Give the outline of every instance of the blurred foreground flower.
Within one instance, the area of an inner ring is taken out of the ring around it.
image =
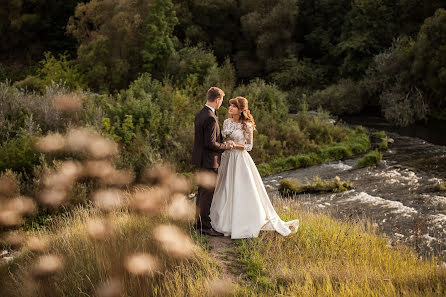
[[[38,252],[43,252],[47,250],[49,246],[48,240],[44,238],[35,236],[31,236],[27,241],[27,246],[31,251]]]
[[[232,282],[228,279],[212,279],[207,285],[207,296],[233,296],[235,290],[235,286],[233,282]]]
[[[190,237],[187,235],[177,227],[173,225],[159,225],[153,230],[155,239],[159,242],[162,248],[169,254],[173,256],[178,258],[182,258],[192,256],[194,251],[195,247]]]
[[[32,268],[32,274],[34,278],[39,279],[48,277],[53,275],[63,269],[63,264],[62,260],[59,256],[53,255],[45,255],[39,257],[34,264]]]
[[[143,275],[152,274],[156,271],[159,270],[160,264],[157,258],[149,254],[143,253],[138,253],[140,254],[135,254],[127,257],[125,261],[125,266],[128,271],[133,274],[138,275]]]
[[[17,197],[12,199],[2,200],[0,202],[0,225],[9,226],[13,226],[21,224],[23,216],[32,213],[36,210],[36,206],[33,200],[29,198],[25,197]]]
[[[131,171],[119,170],[115,169],[111,162],[107,160],[97,160],[93,161],[89,161],[85,162],[84,166],[85,170],[85,175],[90,177],[97,178],[104,184],[109,185],[113,185],[120,186],[127,185],[133,182],[134,176]]]
[[[25,240],[25,236],[21,233],[17,231],[13,231],[8,233],[7,234],[4,239],[5,239],[6,243],[10,245],[13,249],[17,249],[20,247],[21,247]]]
[[[64,150],[66,143],[66,141],[64,136],[58,133],[52,133],[38,139],[37,143],[36,144],[36,149],[41,152],[46,153],[51,153],[60,151]]]
[[[83,172],[83,166],[78,163],[71,161],[65,161],[56,171],[49,174],[44,178],[44,185],[49,188],[64,190],[71,188],[77,179],[82,176]]]
[[[210,189],[214,189],[216,184],[217,175],[215,173],[207,171],[201,171],[197,173],[196,173],[195,177],[196,183],[200,186],[204,188]]]
[[[174,176],[174,171],[171,165],[167,164],[158,164],[151,167],[148,167],[144,169],[143,176],[143,181],[150,184],[162,184],[166,182],[173,174]]]
[[[182,193],[186,194],[191,189],[191,185],[189,181],[183,176],[176,173],[171,165],[167,164],[158,164],[154,166],[145,169],[143,175],[143,181],[149,184],[158,186],[163,187],[167,189],[172,193]]]
[[[98,297],[120,297],[124,295],[122,295],[123,287],[122,282],[118,279],[111,279],[107,281],[100,285],[96,291]]]
[[[19,192],[19,183],[15,177],[15,176],[11,175],[4,175],[0,177],[0,198],[5,197],[10,197],[18,194]]]
[[[39,195],[39,200],[44,204],[55,207],[62,203],[65,200],[67,193],[65,190],[49,189],[44,189]]]
[[[109,237],[114,234],[114,229],[110,222],[102,219],[92,219],[94,220],[90,220],[87,224],[87,231],[89,236],[93,239],[98,240],[102,240]]]
[[[195,204],[186,198],[186,196],[180,194],[176,194],[172,199],[172,201],[168,208],[168,215],[173,219],[178,220],[182,220],[191,221],[195,219]]]
[[[100,135],[95,131],[90,129],[84,128],[76,128],[70,130],[67,135],[66,142],[68,150],[74,152],[85,152],[89,153],[92,157],[100,159],[112,156],[118,153],[118,147],[116,143],[111,140],[105,138]]]
[[[106,211],[112,211],[122,206],[122,193],[120,190],[112,189],[103,189],[105,190],[100,190],[96,192],[93,196],[93,200],[96,206]]]
[[[158,187],[149,188],[144,186],[137,188],[135,192],[132,196],[130,205],[135,209],[140,212],[144,214],[156,214],[160,212],[162,208],[165,204],[168,197],[168,194],[164,188]]]

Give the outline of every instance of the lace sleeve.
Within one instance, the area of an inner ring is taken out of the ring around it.
[[[244,146],[246,151],[251,151],[253,146],[253,129],[251,123],[247,123],[247,127],[248,129],[247,133],[245,130],[244,134],[245,138],[245,142]]]
[[[230,121],[229,119],[225,119],[223,123],[223,131],[222,129],[223,134],[228,134],[229,130],[229,121]]]

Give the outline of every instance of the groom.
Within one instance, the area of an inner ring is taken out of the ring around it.
[[[212,87],[207,91],[206,100],[206,105],[196,114],[194,124],[194,145],[192,157],[192,162],[199,170],[208,172],[213,174],[217,174],[221,156],[224,150],[232,149],[234,145],[232,141],[224,143],[222,137],[216,112],[220,107],[223,101],[224,93],[222,90],[216,87]],[[196,216],[195,228],[199,230],[202,234],[213,236],[222,236],[223,234],[216,231],[211,227],[210,213],[210,209],[214,193],[214,189],[199,187],[196,200],[197,211]]]

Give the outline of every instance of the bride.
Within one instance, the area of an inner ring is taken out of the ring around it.
[[[257,237],[261,230],[275,231],[285,236],[297,231],[299,221],[295,220],[287,222],[282,221],[273,208],[255,164],[248,152],[253,148],[253,131],[255,127],[255,122],[248,108],[248,100],[243,97],[237,97],[229,100],[229,118],[224,121],[222,133],[235,142],[234,148],[223,153],[218,171],[217,181],[210,211],[211,224],[214,229],[233,239]]]

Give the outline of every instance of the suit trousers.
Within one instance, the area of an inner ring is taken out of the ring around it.
[[[196,201],[196,220],[195,225],[196,229],[201,230],[210,229],[212,228],[211,224],[210,215],[210,210],[215,189],[215,188],[210,189],[202,187],[198,187],[198,191]],[[216,174],[217,174],[219,169],[202,169]]]

